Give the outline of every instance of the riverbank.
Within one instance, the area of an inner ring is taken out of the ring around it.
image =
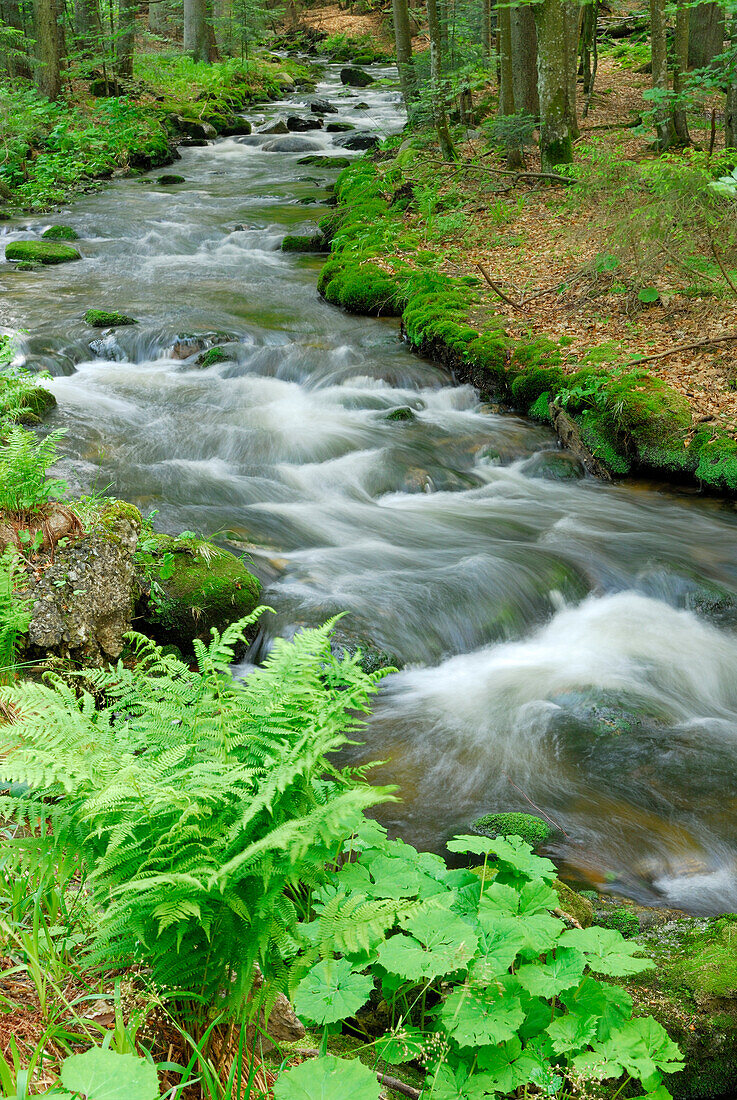
[[[243,62],[232,60],[210,64],[196,63],[179,52],[149,52],[136,55],[134,77],[109,86],[100,75],[89,81],[74,80],[65,98],[53,103],[26,86],[0,86],[0,221],[18,213],[47,210],[113,176],[144,171],[176,160],[178,144],[211,139],[219,134],[250,133],[250,125],[241,113],[257,103],[275,99],[298,88],[312,89],[318,68],[294,59],[267,55]]]

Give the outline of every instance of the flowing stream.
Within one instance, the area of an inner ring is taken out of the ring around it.
[[[349,317],[319,300],[315,288],[320,258],[280,253],[281,237],[314,225],[336,171],[297,164],[307,152],[345,155],[334,134],[305,133],[301,153],[265,149],[272,136],[221,139],[206,148],[187,148],[175,168],[187,181],[174,188],[157,185],[158,173],[113,182],[57,216],[3,225],[4,241],[41,232],[51,219],[76,227],[84,260],[36,273],[0,268],[8,324],[28,330],[23,351],[30,365],[50,369],[59,406],[51,425],[67,427],[64,469],[78,490],[103,490],[159,512],[157,522],[165,531],[198,530],[251,557],[276,615],[267,618],[263,640],[347,610],[344,631],[370,641],[405,667],[386,681],[357,759],[387,759],[375,778],[400,784],[403,801],[382,810],[382,820],[416,844],[441,851],[446,839],[483,812],[541,808],[563,828],[550,850],[576,881],[610,885],[644,901],[708,913],[737,909],[737,519],[732,505],[636,483],[614,487],[585,476],[546,428],[484,406],[471,386],[455,386],[446,372],[412,355],[399,341],[397,323]],[[402,127],[396,91],[384,86],[344,90],[331,66],[317,92],[248,112],[256,124],[298,114],[320,95],[340,108],[325,121],[346,121],[385,136]],[[82,323],[87,308],[118,309],[141,320],[138,326],[100,335]],[[228,361],[202,369],[194,336],[226,332]],[[412,421],[386,419],[400,405],[415,410]]]

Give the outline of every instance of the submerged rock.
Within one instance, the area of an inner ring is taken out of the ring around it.
[[[264,151],[271,152],[290,152],[290,153],[311,151],[321,149],[320,144],[309,139],[296,136],[278,138],[263,145]]]
[[[581,462],[575,455],[561,451],[539,451],[525,461],[521,468],[523,473],[528,477],[557,481],[568,480],[578,480],[585,477],[585,471]]]
[[[5,249],[5,256],[7,260],[15,260],[46,265],[56,265],[81,259],[81,255],[76,248],[60,242],[31,240],[22,240],[9,243]]]
[[[170,173],[168,174],[164,174],[158,177],[156,181],[160,186],[171,186],[184,183],[186,182],[185,177],[177,174]]]
[[[374,77],[362,70],[352,66],[347,66],[341,69],[340,78],[342,84],[352,87],[358,87],[363,88],[375,83]]]
[[[397,421],[401,422],[408,421],[413,421],[417,418],[415,412],[408,406],[402,406],[391,410],[384,417],[385,420],[390,421]]]
[[[297,163],[301,165],[310,165],[316,167],[341,169],[347,167],[351,164],[351,160],[347,157],[324,155],[311,155],[299,159]]]
[[[226,333],[212,331],[207,333],[180,333],[175,337],[173,342],[167,350],[166,354],[171,358],[179,360],[186,360],[196,353],[203,352],[219,344],[233,342],[233,337]]]
[[[353,124],[345,122],[332,122],[327,124],[326,128],[326,132],[331,133],[336,133],[347,132],[355,130],[355,126]]]
[[[189,651],[195,638],[209,641],[212,627],[221,631],[229,624],[250,614],[258,605],[261,588],[260,582],[246,568],[241,558],[204,540],[195,538],[176,538],[159,534],[147,537],[136,556],[140,594],[137,611],[153,635],[159,640]]]
[[[59,240],[74,240],[78,239],[78,234],[72,227],[64,225],[50,225],[42,234],[42,239]]]

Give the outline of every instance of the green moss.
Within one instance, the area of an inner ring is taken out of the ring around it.
[[[74,240],[78,239],[78,234],[72,227],[63,225],[52,225],[45,230],[42,235],[42,239],[59,240]]]
[[[16,260],[47,265],[55,265],[81,259],[80,253],[73,247],[65,244],[49,241],[41,241],[23,240],[9,243],[5,249],[6,260]]]
[[[88,309],[84,315],[84,321],[89,325],[97,328],[130,326],[138,323],[136,320],[124,314],[114,311],[109,311],[94,309]]]
[[[702,436],[695,439],[692,445],[694,452],[698,459],[694,475],[703,483],[713,489],[724,491],[737,491],[737,440],[724,436],[706,438]]]
[[[58,403],[53,394],[37,384],[33,376],[29,375],[12,376],[0,374],[0,419],[14,423],[29,424],[40,422]]]
[[[551,394],[546,391],[538,397],[528,410],[528,416],[532,419],[544,423],[551,423],[550,408]]]
[[[351,164],[350,158],[340,156],[336,157],[325,155],[315,154],[311,154],[298,159],[297,163],[301,165],[310,165],[316,167],[341,169],[347,167]]]
[[[397,316],[401,314],[396,298],[396,285],[390,277],[373,263],[353,264],[342,268],[326,285],[322,279],[324,297],[331,303],[339,305],[348,312],[371,316]]]
[[[524,371],[534,368],[548,368],[560,366],[561,360],[559,345],[546,337],[541,337],[528,343],[522,343],[517,345],[512,353],[511,364],[514,369]]]
[[[197,360],[198,365],[204,368],[208,368],[219,363],[230,361],[228,354],[219,347],[213,347],[204,352]]]
[[[582,894],[575,891],[559,879],[555,879],[552,884],[558,895],[560,902],[560,908],[567,914],[574,918],[583,927],[590,927],[594,922],[594,909],[591,901]]]
[[[102,502],[102,508],[95,502],[93,516],[85,516],[88,522],[92,519],[96,528],[102,533],[106,540],[117,545],[121,544],[120,530],[122,525],[127,524],[136,531],[140,531],[143,523],[141,513],[135,506],[128,502],[115,499],[110,499]]]
[[[184,183],[186,182],[185,178],[178,174],[168,173],[170,174],[163,174],[157,178],[157,184],[164,186],[171,186]]]
[[[188,651],[194,638],[209,640],[212,627],[222,631],[228,624],[249,614],[258,604],[261,588],[260,581],[249,572],[241,558],[204,540],[156,535],[147,537],[137,556],[144,589],[153,579],[155,597],[142,600],[141,615],[150,625],[155,636]]]
[[[323,237],[319,234],[315,234],[310,236],[304,235],[287,235],[283,240],[281,244],[281,251],[286,252],[318,252],[323,251]]]
[[[554,367],[530,367],[518,373],[511,383],[511,391],[515,404],[525,411],[536,403],[539,397],[544,394],[556,393],[561,388],[565,376],[560,368]]]
[[[16,263],[15,268],[18,271],[32,271],[36,269],[36,265],[28,261],[20,261]]]
[[[384,418],[389,421],[412,421],[416,419],[416,416],[413,410],[407,406],[403,406],[391,410]]]
[[[626,938],[631,938],[639,934],[640,928],[640,923],[636,913],[632,909],[624,907],[619,907],[608,911],[597,923],[604,927],[618,931]]]
[[[513,835],[521,837],[535,849],[552,836],[553,830],[547,822],[540,818],[529,814],[512,812],[488,814],[483,816],[472,823],[472,829],[481,835],[492,837]]]
[[[594,412],[585,412],[578,419],[582,440],[591,453],[603,463],[614,474],[623,476],[629,473],[631,469],[631,461],[624,450],[621,439],[608,421],[606,417]]]

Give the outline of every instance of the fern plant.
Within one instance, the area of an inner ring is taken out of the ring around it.
[[[48,477],[48,469],[57,459],[57,447],[66,430],[60,429],[41,438],[19,426],[13,426],[6,433],[0,451],[0,511],[23,515],[38,509],[52,500],[60,498],[69,487],[63,480]]]
[[[0,685],[11,683],[15,675],[16,655],[18,638],[27,629],[30,619],[28,603],[16,591],[16,581],[19,573],[18,566],[18,554],[11,548],[7,548],[0,558]]]
[[[28,783],[30,793],[1,801],[0,812],[28,822],[40,815],[50,820],[52,837],[38,841],[78,853],[102,908],[94,957],[124,964],[136,959],[150,968],[155,985],[182,993],[179,1009],[202,1021],[211,1005],[235,1012],[242,1008],[250,988],[254,962],[278,980],[296,949],[297,912],[289,891],[318,887],[326,878],[326,868],[359,821],[364,810],[389,794],[337,769],[326,760],[355,730],[382,673],[364,674],[355,655],[337,659],[330,653],[330,624],[298,634],[292,642],[277,640],[265,664],[241,682],[229,672],[234,651],[257,612],[214,637],[208,648],[195,640],[197,667],[194,671],[141,635],[130,635],[137,665],[80,673],[80,692],[53,674],[42,684],[26,682],[4,697],[12,700],[17,720],[0,728],[0,783]]]

